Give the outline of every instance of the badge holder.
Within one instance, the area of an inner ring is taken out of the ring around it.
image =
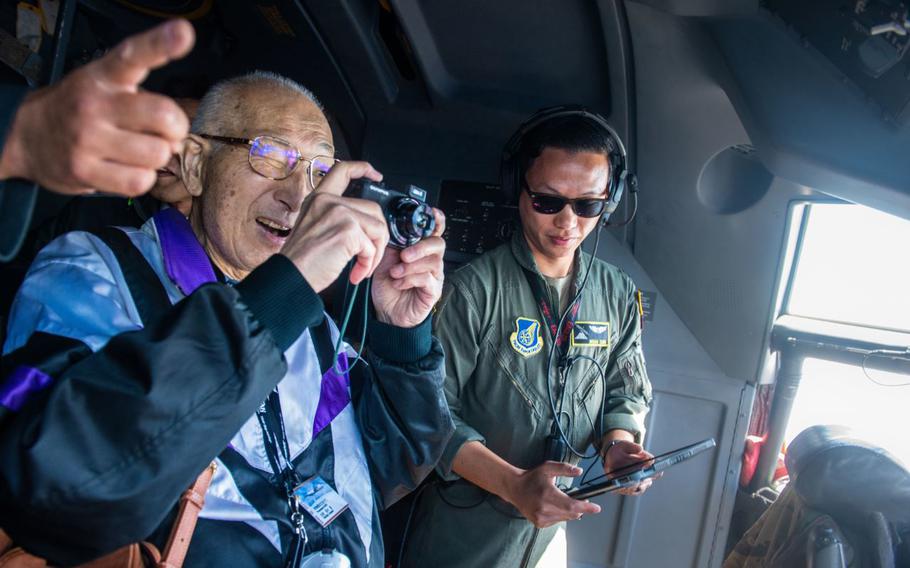
[[[330,551],[321,551],[307,555],[300,561],[299,568],[350,568],[351,562],[347,556],[334,549]]]
[[[349,508],[347,502],[326,482],[318,475],[295,487],[292,497],[298,507],[304,510],[326,530],[330,524]],[[334,549],[326,549],[304,556],[298,563],[298,568],[350,568],[351,564],[350,559],[344,554]],[[302,522],[297,526],[303,531]]]

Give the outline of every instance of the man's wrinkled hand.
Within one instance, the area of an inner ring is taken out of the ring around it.
[[[126,39],[103,57],[72,72],[59,83],[33,92],[24,99],[15,116],[0,156],[0,179],[21,178],[33,181],[48,189],[65,194],[79,194],[99,191],[129,196],[142,194],[154,185],[157,169],[165,165],[188,133],[189,121],[177,103],[167,97],[138,90],[150,71],[188,54],[195,40],[194,30],[187,21],[174,20]]]
[[[441,211],[434,209],[436,226],[432,235],[403,250],[387,248],[374,276],[372,292],[372,297],[378,321],[406,328],[416,326],[425,320],[441,295],[443,284],[443,257],[445,250],[445,243],[441,237],[445,229],[445,218]]]
[[[601,509],[597,504],[571,498],[555,485],[555,477],[576,477],[582,474],[582,468],[565,463],[548,461],[533,469],[525,470],[514,479],[508,492],[508,499],[519,511],[522,515],[538,528],[545,528],[564,521],[578,520],[585,514],[597,514]]]
[[[342,193],[351,180],[366,177],[374,181],[381,181],[382,175],[365,162],[350,161],[337,164],[320,184],[319,190],[308,195],[303,204],[296,226],[282,248],[281,253],[289,258],[314,290],[319,293],[335,281],[351,259],[356,260],[350,272],[350,283],[357,284],[374,273],[381,259],[387,243],[389,234],[388,227],[378,204],[365,200],[342,197]]]

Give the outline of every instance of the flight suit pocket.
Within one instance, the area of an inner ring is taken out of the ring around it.
[[[497,362],[509,381],[535,416],[539,419],[541,415],[541,411],[540,402],[526,378],[524,366],[521,361],[518,361],[515,353],[511,352],[511,348],[493,346]]]
[[[645,368],[644,357],[640,347],[635,347],[618,359],[618,364],[619,370],[623,380],[623,394],[634,396],[642,397],[649,403],[652,398],[652,391],[651,386],[646,374]]]

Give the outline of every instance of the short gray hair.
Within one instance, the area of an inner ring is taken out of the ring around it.
[[[220,81],[211,87],[206,93],[201,100],[191,126],[191,133],[208,133],[219,130],[227,120],[224,114],[229,97],[235,92],[245,88],[262,86],[276,88],[301,95],[313,103],[322,111],[323,106],[311,91],[295,81],[273,72],[257,70],[243,75]]]

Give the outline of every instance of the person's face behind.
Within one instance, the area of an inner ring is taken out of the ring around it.
[[[177,156],[172,156],[167,165],[157,171],[157,179],[155,185],[149,190],[149,194],[159,201],[174,206],[180,205],[179,209],[185,214],[188,212],[191,201],[191,197],[179,175],[179,161]]]
[[[173,155],[166,166],[157,171],[157,179],[155,184],[148,193],[157,200],[177,208],[184,215],[188,215],[192,201],[192,197],[180,177],[180,166],[178,156]],[[194,120],[199,101],[196,99],[182,98],[175,99],[177,103],[186,114],[190,121]]]
[[[568,152],[559,148],[546,147],[526,171],[525,179],[529,189],[536,193],[557,195],[566,198],[605,198],[609,177],[609,162],[606,154],[591,152]],[[577,216],[569,204],[556,214],[547,215],[535,212],[531,204],[530,196],[522,189],[519,200],[519,211],[524,234],[539,264],[555,265],[569,267],[575,251],[599,222],[600,217],[586,218]]]
[[[269,179],[255,172],[249,164],[249,146],[214,144],[194,136],[195,143],[202,148],[203,159],[201,164],[202,192],[194,199],[191,220],[207,251],[219,267],[229,278],[240,279],[282,248],[300,213],[303,201],[312,190],[307,173],[307,162],[301,161],[289,177],[279,180]],[[276,89],[258,87],[235,91],[236,101],[227,101],[232,126],[222,127],[222,132],[205,132],[212,135],[246,138],[268,135],[285,140],[295,146],[304,158],[334,155],[331,130],[323,114],[315,104],[299,94]],[[191,172],[187,179],[196,178]]]

